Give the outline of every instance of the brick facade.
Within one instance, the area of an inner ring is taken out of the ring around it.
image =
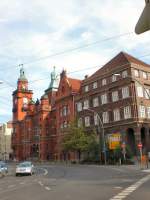
[[[62,150],[62,140],[67,131],[68,124],[77,117],[78,119],[78,123],[82,123],[88,132],[96,130],[102,144],[103,135],[102,130],[104,131],[106,145],[110,143],[108,137],[112,134],[119,134],[121,139],[121,143],[125,142],[131,149],[134,154],[138,153],[137,146],[140,141],[143,145],[143,151],[150,152],[150,69],[149,65],[123,52],[121,52],[105,65],[89,77],[87,77],[82,81],[75,79],[68,78],[65,70],[64,69],[60,75],[59,85],[56,87],[55,80],[56,76],[54,72],[51,75],[51,82],[49,87],[41,98],[35,102],[32,99],[33,92],[28,89],[28,82],[24,75],[24,71],[21,70],[17,88],[13,93],[13,128],[12,145],[14,153],[14,157],[19,160],[30,158],[37,158],[42,160],[53,159],[61,160],[66,158],[66,156]],[[66,159],[75,159],[75,154],[70,154]],[[95,113],[99,115],[99,120],[95,117]],[[98,124],[101,119],[101,126]]]

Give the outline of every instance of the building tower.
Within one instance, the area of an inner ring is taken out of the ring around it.
[[[22,157],[21,135],[19,134],[23,131],[19,131],[24,129],[21,127],[21,123],[20,122],[25,118],[27,111],[28,107],[28,103],[31,101],[33,93],[32,91],[28,89],[28,81],[25,75],[25,72],[22,64],[20,71],[20,75],[18,79],[17,85],[17,89],[14,91],[12,95],[13,95],[13,129],[12,142],[12,146],[14,154],[14,157],[18,160],[20,160]]]

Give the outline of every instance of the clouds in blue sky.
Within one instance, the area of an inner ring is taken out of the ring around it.
[[[149,32],[143,34],[139,36],[135,35],[134,33],[123,37],[117,37],[111,40],[107,40],[75,51],[68,51],[71,49],[84,45],[104,40],[107,38],[118,35],[123,33],[134,32],[135,25],[144,7],[144,1],[139,0],[135,1],[127,0],[72,0],[54,0],[1,0],[0,3],[0,73],[0,79],[4,80],[3,85],[0,85],[1,89],[0,96],[0,122],[11,119],[11,114],[12,108],[11,99],[12,91],[16,89],[16,84],[19,73],[19,68],[17,64],[24,63],[25,70],[30,84],[30,89],[33,89],[35,94],[34,98],[40,98],[44,91],[48,87],[50,80],[50,72],[55,64],[58,74],[64,67],[69,72],[80,70],[93,66],[93,69],[81,71],[77,73],[70,73],[69,75],[73,77],[83,78],[85,74],[90,74],[97,70],[99,66],[103,65],[119,52],[123,50],[139,58],[143,55],[150,53],[149,36]],[[68,52],[57,56],[55,54],[66,51]],[[142,59],[149,62],[149,57],[143,57]],[[48,59],[39,59],[46,57]],[[7,100],[3,98],[7,96]],[[33,61],[38,60],[38,62]]]

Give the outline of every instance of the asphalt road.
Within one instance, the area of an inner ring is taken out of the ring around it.
[[[15,177],[14,166],[10,166],[10,172],[7,177],[0,178],[0,200],[60,200],[58,199],[65,200],[119,200],[123,199],[132,200],[142,200],[140,199],[149,200],[150,198],[150,171],[144,172],[137,167],[131,166],[106,166],[84,165],[71,165],[49,164],[45,165],[36,165],[36,173],[32,176],[25,176]]]

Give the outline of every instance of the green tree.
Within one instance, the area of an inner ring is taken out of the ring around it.
[[[62,144],[63,150],[66,152],[72,151],[73,152],[77,152],[78,154],[78,158],[80,162],[81,156],[81,154],[84,152],[88,153],[94,151],[97,146],[97,144],[96,137],[94,133],[88,134],[85,131],[83,127],[78,127],[76,121],[72,123],[71,123],[68,129],[68,132],[64,138]]]

